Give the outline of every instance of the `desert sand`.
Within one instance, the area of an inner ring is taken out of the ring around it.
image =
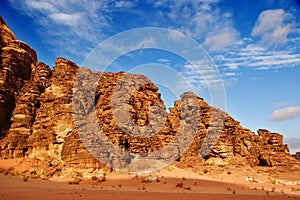
[[[269,189],[269,183],[251,182],[241,179],[235,178],[244,175],[233,172],[231,179],[223,177],[223,181],[208,174],[199,175],[191,171],[181,169],[171,166],[153,173],[149,175],[121,173],[113,172],[107,175],[104,181],[100,181],[96,179],[83,179],[76,183],[71,181],[70,177],[64,176],[56,176],[47,180],[42,180],[29,177],[25,177],[19,172],[22,168],[18,168],[13,172],[9,172],[9,168],[16,167],[20,164],[14,160],[2,160],[0,163],[2,174],[0,174],[0,199],[113,199],[133,199],[166,199],[186,199],[190,200],[195,199],[241,199],[245,200],[249,199],[264,200],[270,199],[275,200],[296,199],[300,199],[299,191],[292,191],[285,187],[281,184],[277,184],[275,190]]]

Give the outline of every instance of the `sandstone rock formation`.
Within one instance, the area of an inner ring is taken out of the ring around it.
[[[300,160],[300,152],[296,152],[293,156],[298,160]]]
[[[257,134],[242,127],[240,123],[221,110],[210,106],[202,99],[191,93],[182,94],[182,99],[174,102],[174,107],[167,113],[156,87],[152,82],[142,75],[127,74],[123,72],[115,73],[96,73],[94,82],[97,86],[94,96],[84,95],[79,98],[84,100],[75,105],[85,108],[85,102],[94,101],[94,107],[86,108],[86,113],[82,113],[82,117],[88,117],[89,110],[95,108],[98,122],[109,141],[119,148],[129,152],[144,155],[164,148],[175,140],[178,132],[185,131],[186,137],[193,136],[192,132],[195,131],[195,135],[188,147],[187,151],[180,152],[180,148],[174,148],[169,151],[164,151],[162,157],[177,155],[177,161],[192,167],[195,163],[224,164],[245,164],[253,166],[268,166],[289,165],[298,162],[290,155],[287,145],[283,145],[283,135],[260,129]],[[75,166],[83,168],[99,168],[104,167],[86,148],[78,132],[79,128],[74,125],[74,110],[72,106],[73,94],[77,91],[73,88],[79,69],[87,75],[93,74],[90,70],[78,67],[75,63],[62,58],[57,58],[56,64],[52,69],[43,63],[37,61],[36,52],[23,42],[17,40],[0,17],[1,48],[0,77],[0,128],[1,132],[0,153],[2,159],[26,157],[62,163],[66,166]],[[146,137],[136,137],[127,133],[137,134],[141,132],[137,127],[148,127],[161,126],[158,130],[149,128],[144,133]],[[188,104],[183,103],[190,98],[194,98],[198,107],[196,111]],[[115,115],[118,115],[120,120],[131,120],[131,125],[126,127],[117,122]],[[151,118],[151,112],[156,113],[159,117]],[[81,80],[77,80],[78,84],[88,84]],[[193,127],[188,129],[181,130],[182,127]],[[125,115],[129,111],[130,119]],[[112,103],[117,98],[116,106]]]
[[[11,123],[10,119],[12,112],[16,105],[16,101],[20,95],[21,89],[24,85],[26,81],[30,79],[31,73],[31,65],[37,61],[37,57],[35,51],[23,42],[16,40],[15,36],[9,29],[1,17],[0,20],[0,32],[1,36],[0,43],[1,50],[0,51],[1,55],[0,70],[0,131],[0,137],[5,137],[5,132],[9,127]]]

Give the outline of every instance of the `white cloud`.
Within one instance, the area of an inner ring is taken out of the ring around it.
[[[299,35],[300,31],[300,25],[295,22],[295,17],[290,13],[288,13],[281,9],[276,10],[267,10],[262,12],[259,16],[253,29],[251,34],[252,38],[244,38],[235,42],[235,44],[229,47],[214,53],[213,56],[215,63],[219,66],[222,71],[229,72],[234,72],[246,67],[258,70],[275,70],[287,68],[296,67],[300,65],[300,58],[299,45],[300,39]]]
[[[239,35],[238,31],[234,28],[232,20],[232,14],[219,8],[219,0],[189,0],[179,1],[161,0],[159,1],[151,1],[155,7],[165,7],[163,16],[166,17],[168,22],[171,22],[171,28],[174,28],[196,39],[210,50],[212,51],[219,50],[223,48],[227,47],[235,43],[239,39]]]
[[[238,75],[234,72],[226,72],[228,73],[224,73],[222,76],[228,77],[229,76],[234,76]]]
[[[294,22],[294,17],[283,10],[271,10],[263,11],[259,16],[255,26],[252,31],[253,38],[246,38],[240,39],[240,33],[235,29],[231,13],[223,9],[220,9],[219,0],[183,0],[179,1],[163,0],[146,0],[150,6],[146,16],[143,8],[135,7],[139,1],[129,1],[121,0],[117,1],[107,0],[100,1],[94,0],[81,0],[67,1],[45,0],[28,0],[24,1],[10,0],[11,5],[16,9],[21,11],[25,14],[31,16],[39,26],[37,31],[40,32],[44,42],[52,49],[57,56],[69,57],[76,62],[81,61],[86,54],[101,41],[114,33],[141,26],[147,26],[168,27],[190,35],[210,51],[213,56],[214,61],[221,69],[226,68],[227,72],[235,71],[242,67],[250,67],[254,69],[266,70],[298,66],[300,63],[300,54],[299,50],[300,36],[299,38],[300,28]],[[265,43],[276,45],[290,44],[287,48],[274,50],[269,48]],[[140,47],[146,47],[155,41],[141,41]],[[169,35],[179,40],[183,37],[182,33]],[[123,13],[126,14],[123,20],[121,24],[119,18]],[[256,36],[261,39],[259,43],[255,42]],[[297,36],[291,38],[291,33]],[[267,38],[269,33],[271,38]]]
[[[264,46],[256,44],[251,41],[247,41],[247,43],[242,43],[231,48],[221,52],[213,57],[215,62],[222,68],[227,68],[234,71],[238,70],[239,68],[250,67],[254,69],[261,70],[266,70],[287,68],[294,67],[300,65],[300,53],[290,50],[272,50]],[[219,55],[222,54],[222,56]]]
[[[160,62],[164,62],[162,63],[168,62],[169,64],[170,60],[169,59],[161,58],[157,60]]]
[[[289,119],[292,119],[300,117],[300,106],[290,106],[292,107],[288,107],[280,109],[274,111],[271,116],[270,119],[276,121],[281,121]]]
[[[67,1],[45,0],[29,0],[23,1],[9,0],[12,7],[33,18],[35,22],[39,25],[38,29],[44,42],[54,49],[56,55],[64,56],[72,53],[72,58],[77,58],[81,57],[87,53],[100,42],[112,34],[121,31],[142,26],[149,26],[168,27],[186,33],[205,45],[212,51],[221,49],[231,45],[235,42],[239,36],[233,25],[231,14],[220,9],[218,5],[219,0],[186,0],[182,1],[160,0],[156,1],[148,0],[149,8],[147,11],[137,7],[138,1],[132,1],[120,0],[116,1],[108,0],[99,1],[95,0],[79,0]],[[125,17],[130,16],[120,23],[119,18],[123,12]],[[145,15],[145,12],[152,15]]]
[[[45,12],[52,12],[56,11],[55,7],[50,3],[46,2],[36,1],[29,1],[27,0],[26,2],[29,8],[34,9],[47,11]]]
[[[224,88],[223,80],[218,70],[213,66],[211,66],[211,64],[204,60],[200,60],[192,64],[184,64],[182,74],[190,85],[194,87],[195,91],[199,94],[206,88],[208,87],[218,89]]]
[[[232,45],[237,39],[237,35],[235,31],[233,30],[228,31],[230,32],[218,33],[217,34],[212,36],[208,36],[205,40],[203,44],[211,51],[214,51],[221,50],[226,47]]]
[[[103,30],[109,26],[107,13],[109,10],[108,1],[82,0],[67,1],[45,0],[30,0],[22,1],[10,0],[10,5],[24,14],[30,16],[38,25],[37,30],[40,34],[45,44],[49,45],[56,55],[66,57],[76,62],[80,61],[89,51],[105,37]]]
[[[135,4],[135,2],[133,1],[118,1],[115,3],[115,7],[118,8],[132,8]]]
[[[271,46],[279,46],[284,45],[287,43],[288,39],[288,35],[292,32],[294,24],[293,23],[293,18],[291,14],[287,13],[282,9],[277,9],[275,10],[267,10],[262,12],[259,16],[254,28],[253,29],[251,35],[253,36],[257,36],[261,37],[261,43],[264,44]]]
[[[82,17],[83,16],[79,13],[70,14],[62,13],[52,13],[54,14],[50,14],[49,17],[51,19],[55,22],[59,24],[71,26],[77,26],[77,25],[79,21],[80,17]]]

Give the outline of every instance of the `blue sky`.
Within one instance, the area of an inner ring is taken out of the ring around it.
[[[146,27],[157,27],[174,29],[183,33],[192,38],[202,45],[218,68],[225,86],[226,100],[226,111],[245,127],[255,131],[259,128],[264,128],[283,134],[292,151],[300,150],[300,135],[299,131],[300,117],[300,95],[299,91],[300,71],[300,2],[296,0],[262,0],[258,1],[240,0],[185,0],[171,1],[167,0],[97,1],[53,1],[13,0],[9,1],[1,0],[0,5],[0,13],[9,26],[19,39],[24,41],[37,51],[39,60],[53,67],[56,57],[64,57],[73,61],[80,65],[88,53],[102,41],[117,33],[135,28]],[[132,52],[129,56],[118,59],[111,68],[112,71],[127,71],[133,66],[154,62],[170,67],[176,70],[189,67],[183,59],[166,52],[150,50]],[[200,83],[198,78],[188,73],[185,75],[192,85],[197,88],[197,93],[210,103],[209,94],[205,85]],[[171,106],[171,102],[176,98],[166,89],[160,89],[167,106]]]

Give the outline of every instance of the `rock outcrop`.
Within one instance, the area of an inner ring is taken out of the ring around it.
[[[300,152],[296,152],[293,156],[298,160],[300,160]]]
[[[0,20],[0,32],[1,36],[0,43],[1,50],[0,51],[1,55],[0,70],[0,137],[3,138],[11,123],[10,119],[16,104],[16,101],[21,94],[21,89],[24,85],[26,81],[30,80],[32,67],[31,69],[32,64],[37,62],[37,57],[35,51],[28,46],[28,45],[21,41],[16,40],[15,36],[9,29],[1,17]]]
[[[27,139],[32,133],[32,128],[35,121],[37,109],[40,107],[40,96],[42,92],[44,92],[45,87],[47,78],[51,75],[51,71],[49,67],[43,63],[36,62],[31,65],[32,71],[30,80],[25,80],[23,86],[19,92],[19,95],[17,96],[15,108],[14,108],[10,122],[11,124],[9,129],[6,134],[6,136],[3,140],[3,144],[6,146],[5,151],[8,158],[13,158],[24,157],[28,150],[28,144]]]
[[[11,41],[16,39],[15,35],[13,34],[11,30],[10,30],[5,22],[1,16],[0,17],[0,27],[1,25],[0,32],[0,44],[1,50],[2,52],[2,48],[8,45],[10,42]]]
[[[160,150],[176,140],[177,133],[183,130],[186,137],[191,136],[192,140],[186,151],[181,152],[179,147],[174,148],[169,152],[163,152],[162,158],[167,154],[178,155],[177,162],[192,166],[196,163],[223,164],[245,164],[253,166],[274,166],[294,164],[298,161],[290,155],[287,145],[283,145],[283,136],[263,129],[258,130],[257,134],[241,126],[239,122],[235,120],[223,111],[210,106],[202,99],[191,93],[182,94],[182,99],[174,102],[174,106],[167,114],[157,87],[143,75],[135,75],[122,72],[117,73],[99,72],[92,81],[97,85],[94,96],[81,96],[82,101],[75,106],[85,107],[84,103],[93,100],[95,105],[86,109],[86,117],[89,111],[95,109],[98,122],[109,141],[117,147],[125,151],[142,155]],[[62,163],[66,166],[75,166],[83,168],[101,168],[105,165],[99,162],[86,148],[79,134],[74,122],[74,108],[72,104],[74,92],[74,85],[79,69],[87,75],[93,74],[90,70],[78,67],[75,63],[62,58],[57,58],[56,64],[52,69],[43,63],[37,61],[36,52],[23,42],[16,40],[15,36],[8,28],[2,18],[0,18],[1,48],[0,83],[0,128],[1,132],[0,151],[2,159],[26,157]],[[193,109],[190,104],[184,102],[194,98],[198,109]],[[82,80],[76,80],[82,85],[87,84]],[[155,114],[155,118],[151,117],[151,113]],[[130,123],[123,127],[122,123]],[[137,127],[144,127],[144,131]],[[150,128],[156,126],[160,129]]]

